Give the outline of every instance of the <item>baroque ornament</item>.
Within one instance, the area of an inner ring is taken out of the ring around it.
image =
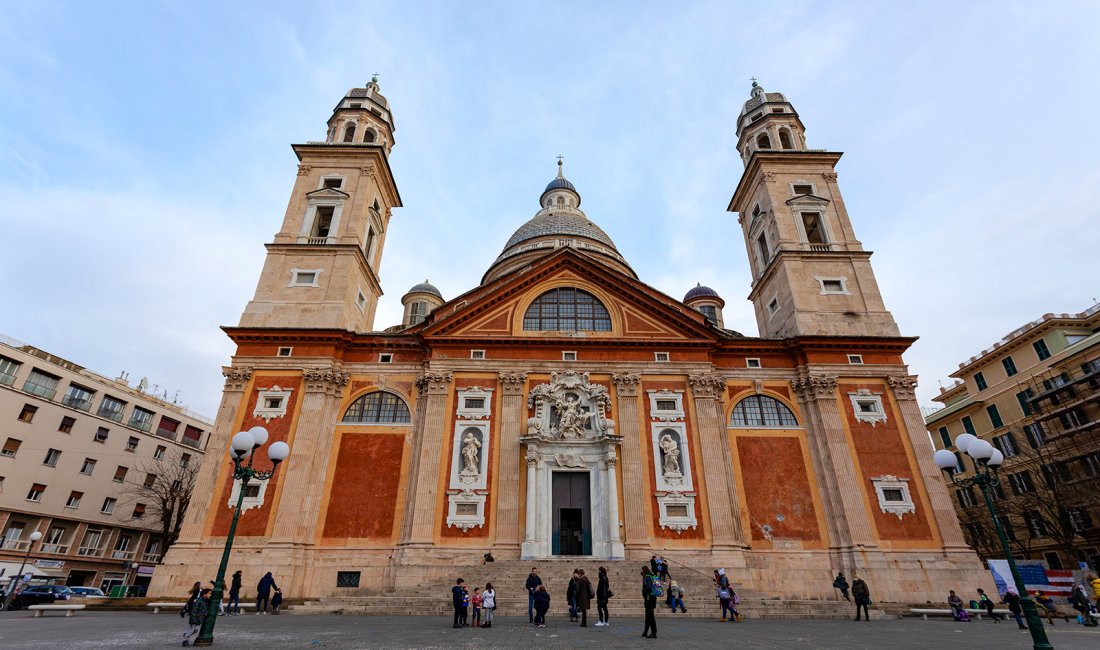
[[[419,389],[421,394],[434,394],[439,395],[446,394],[449,385],[453,378],[453,373],[449,371],[437,372],[428,371],[421,374],[416,380],[416,384]]]
[[[888,376],[887,381],[898,399],[915,399],[915,390],[918,384],[917,377],[901,375],[902,376]]]
[[[223,375],[226,379],[225,384],[225,390],[243,391],[245,386],[251,378],[253,371],[252,367],[245,366],[241,367],[223,367],[222,371]]]
[[[305,380],[305,390],[313,392],[337,392],[347,385],[350,379],[350,374],[334,367],[317,369],[313,368],[306,369],[302,372]]]
[[[529,393],[528,406],[536,411],[528,421],[528,435],[549,439],[572,439],[601,438],[614,435],[614,421],[603,415],[610,410],[610,397],[605,387],[589,383],[589,373],[580,374],[574,371],[552,372],[550,383],[537,385]]]
[[[689,375],[688,380],[693,393],[697,399],[714,399],[720,397],[725,387],[725,381],[719,377],[714,375],[696,374],[698,375]]]
[[[500,372],[499,377],[503,390],[504,394],[509,395],[521,394],[526,383],[527,377],[527,373]]]
[[[632,397],[637,395],[638,386],[640,382],[640,374],[635,374],[627,373],[625,374],[616,374],[612,376],[612,381],[616,388],[617,395],[620,397]]]
[[[791,382],[794,390],[803,400],[813,400],[821,398],[826,398],[835,397],[838,380],[837,376],[817,375],[811,375],[798,378]]]

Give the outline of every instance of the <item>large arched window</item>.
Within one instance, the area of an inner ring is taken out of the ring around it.
[[[380,391],[376,391],[361,396],[352,403],[344,414],[343,423],[363,423],[374,424],[397,423],[410,423],[410,412],[405,403],[397,396],[391,393]]]
[[[354,139],[356,127],[353,123],[349,123],[345,128],[343,139],[343,143],[352,143]]]
[[[760,395],[753,395],[741,400],[734,408],[729,426],[736,427],[795,427],[799,426],[795,417],[789,408],[779,400],[768,396]]]
[[[529,307],[524,317],[523,326],[524,331],[611,331],[611,321],[609,313],[605,306],[592,294],[575,288],[563,287],[548,291],[537,298]]]
[[[763,149],[771,149],[771,144],[769,136],[763,133],[757,137],[757,144],[758,148]]]

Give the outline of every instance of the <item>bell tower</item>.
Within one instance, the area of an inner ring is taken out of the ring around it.
[[[727,210],[738,213],[753,276],[751,296],[761,336],[773,339],[800,336],[899,336],[898,326],[884,305],[870,263],[871,251],[865,251],[856,237],[837,183],[835,166],[843,154],[808,148],[801,119],[784,94],[767,92],[753,80],[751,96],[742,109],[737,126],[738,148],[746,167]]]
[[[351,88],[335,107],[328,121],[325,140],[291,145],[299,160],[297,175],[282,226],[271,242],[254,298],[247,304],[240,321],[240,327],[319,328],[364,332],[372,330],[377,303],[382,291],[378,277],[383,247],[392,209],[402,204],[388,161],[395,128],[388,100],[381,94],[376,75],[364,88]]]

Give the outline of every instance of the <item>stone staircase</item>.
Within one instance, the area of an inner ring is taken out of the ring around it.
[[[550,616],[561,616],[567,614],[565,595],[568,581],[575,567],[583,568],[595,589],[599,566],[606,566],[613,595],[608,606],[611,617],[640,617],[643,613],[640,570],[643,563],[636,561],[595,561],[584,558],[526,561],[520,560],[498,561],[484,565],[454,566],[449,579],[433,583],[400,586],[387,593],[379,594],[349,588],[347,595],[309,600],[287,607],[290,614],[342,614],[403,616],[418,615],[450,617],[452,610],[450,589],[461,576],[472,593],[474,587],[484,588],[487,582],[493,583],[497,596],[497,616],[526,616],[528,600],[524,584],[532,566],[538,566],[540,575],[552,598]],[[750,590],[740,589],[733,585],[742,600],[736,609],[747,618],[794,619],[844,619],[853,617],[854,606],[842,601],[814,600],[783,600]],[[681,566],[672,566],[670,573],[687,595],[683,601],[689,612],[674,615],[693,618],[719,618],[720,611],[710,574]],[[662,598],[658,604],[658,615],[671,615]],[[881,619],[888,616],[881,611],[871,610],[871,618]],[[595,617],[595,601],[589,615]]]

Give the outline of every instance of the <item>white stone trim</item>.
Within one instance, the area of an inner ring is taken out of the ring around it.
[[[854,415],[856,420],[869,423],[874,427],[877,423],[887,421],[887,415],[883,405],[881,394],[872,393],[867,389],[860,389],[855,392],[848,393]]]
[[[485,518],[485,508],[486,494],[474,492],[473,490],[463,490],[456,492],[451,492],[448,496],[448,506],[447,527],[459,527],[464,533],[475,527],[480,528],[484,526]],[[473,506],[473,512],[466,512],[469,506]]]
[[[319,282],[320,276],[324,269],[305,269],[293,268],[290,269],[291,279],[287,286],[290,287],[308,287],[315,288],[319,287]],[[313,273],[314,277],[312,283],[304,283],[299,281],[299,273]]]
[[[277,385],[268,389],[256,388],[259,392],[253,414],[253,416],[262,418],[267,421],[285,416],[292,393],[292,389],[284,389]],[[279,405],[274,407],[269,407],[266,400],[270,399],[280,399]]]
[[[298,237],[298,243],[307,243],[312,238],[312,227],[316,219],[317,208],[321,206],[329,206],[334,208],[333,213],[325,243],[334,243],[337,238],[337,234],[341,220],[345,197],[331,197],[309,197],[306,212]],[[342,193],[342,190],[328,190],[334,193]]]
[[[268,480],[261,480],[253,479],[249,481],[249,486],[258,485],[258,494],[254,497],[245,497],[241,504],[241,513],[245,512],[250,509],[262,506],[264,502]],[[235,508],[241,489],[241,481],[235,479],[233,486],[227,505],[231,509]]]
[[[650,415],[651,419],[663,422],[684,421],[685,415],[683,404],[683,395],[684,391],[680,390],[676,391],[666,390],[647,390],[650,408]],[[670,411],[658,409],[657,404],[658,400],[662,401],[669,400],[675,400],[675,409]]]
[[[487,490],[487,471],[490,458],[490,428],[488,420],[480,420],[460,419],[455,424],[453,435],[453,450],[449,485],[451,489],[464,490]],[[463,442],[468,432],[473,434],[480,446],[478,450],[478,465],[476,474],[464,472],[463,451]]]
[[[491,416],[493,388],[475,387],[458,389],[456,402],[457,406],[456,411],[456,415],[461,419],[472,420],[488,420]],[[467,398],[479,398],[484,400],[482,407],[467,407],[466,402]]]
[[[819,283],[820,290],[819,295],[852,295],[847,286],[847,277],[831,277],[815,276],[815,280]],[[840,282],[841,288],[839,291],[827,289],[825,285],[826,281]]]
[[[663,495],[658,495],[659,513],[659,523],[662,529],[670,529],[681,533],[688,528],[696,529],[699,524],[695,515],[695,495],[678,492],[670,492]],[[684,515],[677,511],[684,507]],[[668,512],[670,507],[674,509],[672,513]]]
[[[681,422],[653,422],[651,426],[651,439],[652,457],[655,470],[657,492],[690,491],[693,486],[692,481],[689,444],[685,424]],[[672,474],[665,476],[662,453],[660,445],[661,439],[665,433],[670,431],[674,433],[673,439],[677,438],[679,455],[680,475]]]
[[[895,514],[900,520],[906,513],[914,513],[916,509],[910,491],[908,478],[901,478],[891,475],[885,475],[878,477],[874,477],[870,479],[875,488],[881,512]],[[884,490],[896,490],[901,492],[901,500],[887,500]]]

